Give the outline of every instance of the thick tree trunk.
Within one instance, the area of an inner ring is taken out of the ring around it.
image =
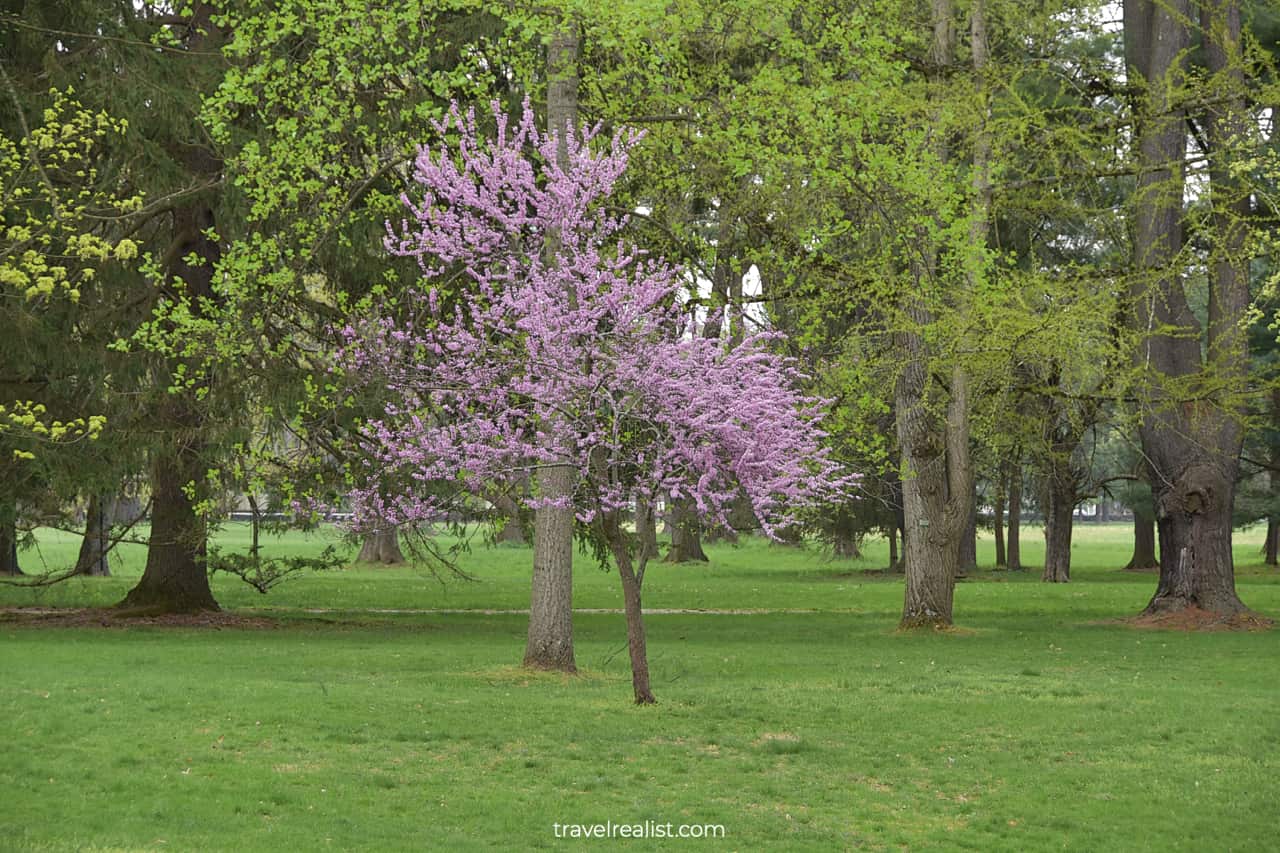
[[[151,531],[144,573],[138,583],[118,606],[121,610],[145,613],[179,613],[220,610],[209,586],[206,565],[206,529],[203,519],[197,515],[187,489],[189,484],[200,481],[206,471],[198,449],[188,444],[156,449],[152,464],[152,498]]]
[[[572,575],[574,512],[572,503],[576,482],[575,472],[571,466],[554,466],[540,470],[537,480],[537,492],[542,498],[555,501],[555,505],[538,507],[534,515],[534,561],[527,642],[523,663],[525,667],[576,672],[573,643],[572,616]],[[558,136],[557,159],[562,168],[569,168],[566,133],[578,128],[579,39],[576,26],[569,22],[551,38],[547,51],[548,92],[547,97],[547,132]],[[548,234],[544,250],[548,258],[554,258],[559,252],[559,234]],[[570,288],[564,297],[572,303],[576,297]]]
[[[929,371],[930,352],[921,332],[933,323],[933,315],[923,299],[938,273],[938,248],[926,241],[919,260],[913,263],[914,287],[904,298],[902,308],[912,327],[896,335],[904,363],[895,386],[896,428],[902,457],[904,513],[908,532],[905,539],[906,574],[901,629],[951,626],[960,538],[969,519],[973,485],[969,443],[968,378],[960,364],[953,366],[946,392],[935,383]],[[952,0],[933,0],[931,22],[933,30],[929,61],[938,76],[953,65],[955,39]],[[975,200],[970,235],[975,244],[985,242],[990,194],[985,134],[981,134],[974,154],[973,185]],[[972,21],[974,80],[980,88],[986,57],[985,19],[981,0],[974,5]],[[932,144],[939,163],[950,160],[942,133],[935,135]],[[970,276],[967,292],[955,294],[960,310],[976,282]],[[945,417],[939,421],[940,397],[946,393]]]
[[[1010,466],[1008,497],[1008,520],[1006,554],[1007,567],[1009,571],[1023,571],[1020,554],[1020,536],[1022,501],[1022,474],[1021,461],[1016,457]]]
[[[495,538],[497,543],[517,545],[523,545],[527,544],[523,525],[521,521],[521,509],[519,503],[508,494],[499,494],[492,497],[492,502],[501,518],[501,527],[496,531]]]
[[[709,558],[703,550],[700,535],[700,525],[691,504],[685,499],[670,501],[671,545],[664,560],[668,563],[709,562]]]
[[[1197,608],[1223,620],[1246,611],[1235,590],[1231,543],[1231,510],[1242,432],[1239,407],[1230,394],[1242,385],[1247,350],[1242,321],[1249,303],[1247,237],[1248,195],[1231,175],[1231,146],[1247,136],[1240,64],[1240,16],[1234,0],[1208,0],[1200,6],[1207,68],[1221,86],[1222,93],[1201,117],[1208,154],[1212,216],[1207,323],[1203,328],[1188,303],[1178,266],[1183,246],[1182,231],[1186,114],[1171,98],[1184,78],[1183,68],[1191,42],[1187,22],[1193,17],[1191,0],[1125,0],[1124,9],[1125,58],[1133,78],[1146,82],[1144,108],[1139,117],[1137,143],[1140,170],[1136,191],[1134,242],[1136,275],[1131,292],[1133,327],[1147,333],[1136,357],[1147,373],[1149,407],[1138,431],[1151,472],[1162,563],[1157,591],[1143,613],[1151,616]],[[1226,405],[1199,399],[1180,399],[1179,385],[1199,377],[1226,389]]]
[[[0,575],[14,576],[23,574],[19,564],[17,546],[18,537],[17,532],[17,508],[15,502],[10,500],[0,502]]]
[[[1145,571],[1159,569],[1160,565],[1156,553],[1155,518],[1134,511],[1134,550],[1130,561],[1123,569],[1127,571]]]
[[[90,496],[86,512],[85,531],[75,568],[75,574],[93,576],[111,576],[108,559],[109,547],[110,519],[108,515],[107,500],[96,494]]]
[[[1063,583],[1070,581],[1071,545],[1076,493],[1074,478],[1055,470],[1051,477],[1045,514],[1046,532],[1046,555],[1042,580],[1046,582]]]
[[[395,527],[368,532],[364,536],[361,549],[357,558],[357,562],[370,563],[378,563],[386,565],[400,565],[406,562],[398,541],[398,533]]]
[[[533,668],[576,672],[573,642],[572,597],[572,568],[574,513],[570,507],[541,507],[535,512],[534,533],[534,564],[532,581],[530,618],[523,666]],[[575,474],[567,465],[542,469],[538,478],[539,493],[544,496],[556,496],[567,499],[573,495]]]

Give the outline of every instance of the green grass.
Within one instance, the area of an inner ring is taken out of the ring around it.
[[[774,612],[749,615],[652,615],[647,619],[657,707],[632,707],[621,615],[579,614],[574,624],[582,677],[531,675],[518,669],[526,620],[518,614],[375,614],[378,609],[527,607],[529,551],[479,548],[464,563],[480,580],[439,584],[421,569],[359,569],[292,580],[264,598],[234,579],[218,579],[217,596],[228,608],[272,608],[283,624],[278,630],[42,629],[0,624],[0,711],[9,739],[0,770],[0,848],[26,850],[522,849],[559,847],[552,823],[722,823],[723,841],[668,841],[663,849],[1256,850],[1273,847],[1280,727],[1275,711],[1279,633],[1140,632],[1106,621],[1138,612],[1151,594],[1155,577],[1115,571],[1127,558],[1127,528],[1081,528],[1071,585],[1040,585],[1037,574],[980,573],[957,589],[958,633],[916,636],[893,632],[903,593],[900,579],[863,573],[884,563],[883,543],[873,543],[862,561],[825,561],[819,553],[760,544],[713,548],[711,566],[654,566],[645,588],[649,607],[764,608]],[[125,554],[116,579],[87,579],[44,591],[0,589],[4,604],[87,605],[118,599],[140,569],[139,554]],[[1238,537],[1239,589],[1246,603],[1269,616],[1280,615],[1278,576],[1258,565],[1259,530]],[[582,560],[576,576],[576,604],[585,608],[621,606],[616,577]],[[75,538],[42,533],[42,550],[51,567],[76,548]],[[1027,531],[1028,563],[1038,559],[1039,531]],[[320,544],[290,537],[274,547],[316,549]]]

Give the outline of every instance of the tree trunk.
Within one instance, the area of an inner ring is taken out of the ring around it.
[[[651,690],[641,595],[644,573],[647,559],[641,552],[634,565],[625,533],[621,529],[619,515],[616,511],[599,514],[600,528],[614,558],[623,590],[624,606],[635,703],[641,705],[654,704],[656,700]]]
[[[378,563],[386,565],[403,565],[406,561],[399,544],[397,528],[391,527],[366,533],[356,561],[364,563]]]
[[[18,539],[17,530],[17,508],[14,500],[1,500],[0,505],[0,575],[15,576],[23,574],[19,564],[17,546]]]
[[[1154,518],[1138,512],[1134,511],[1134,550],[1130,561],[1123,569],[1127,571],[1143,571],[1159,569],[1160,564],[1157,558],[1156,549],[1155,522]]]
[[[641,558],[645,561],[655,559],[660,555],[657,536],[656,515],[653,505],[648,500],[636,498],[635,523]]]
[[[958,557],[958,568],[959,576],[963,577],[977,568],[977,504],[976,493],[970,494],[968,519],[960,539]]]
[[[1202,399],[1181,400],[1174,389],[1189,379],[1207,380],[1226,391],[1227,398],[1241,386],[1248,354],[1242,324],[1249,301],[1246,245],[1249,198],[1230,174],[1230,145],[1244,137],[1243,81],[1239,70],[1240,14],[1234,0],[1211,0],[1200,5],[1208,69],[1227,92],[1201,117],[1208,154],[1212,215],[1207,326],[1202,327],[1188,303],[1178,267],[1183,246],[1182,216],[1186,114],[1171,98],[1184,80],[1182,65],[1190,47],[1191,0],[1126,0],[1124,7],[1125,52],[1132,79],[1145,81],[1145,102],[1137,126],[1139,172],[1136,191],[1134,241],[1136,275],[1130,292],[1132,326],[1147,333],[1135,357],[1145,371],[1150,408],[1144,415],[1139,431],[1152,482],[1162,561],[1158,589],[1144,612],[1148,616],[1197,608],[1224,619],[1246,611],[1235,590],[1231,543],[1231,510],[1242,432],[1238,403],[1230,401],[1224,407]]]
[[[523,525],[521,521],[521,509],[519,503],[508,494],[497,494],[491,499],[498,513],[502,518],[501,527],[496,531],[495,539],[497,543],[517,545],[523,545],[527,544]]]
[[[1020,459],[1015,457],[1010,466],[1009,473],[1007,545],[1006,550],[1007,567],[1009,571],[1023,571],[1020,555],[1020,528],[1022,504],[1022,471]]]
[[[1280,542],[1280,525],[1274,517],[1268,520],[1266,535],[1263,546],[1264,564],[1270,566],[1277,566],[1277,547]]]
[[[903,566],[899,555],[898,542],[898,528],[892,525],[888,533],[889,562],[888,571],[893,572],[902,572]]]
[[[931,354],[921,332],[934,322],[924,294],[938,273],[938,248],[928,237],[918,259],[912,263],[913,287],[904,297],[902,308],[911,326],[896,336],[904,364],[895,386],[896,429],[902,458],[904,514],[909,532],[905,538],[906,581],[901,629],[951,626],[960,538],[969,519],[973,482],[969,443],[968,378],[960,364],[953,365],[945,405],[945,417],[939,422],[942,392],[932,378],[928,366]],[[939,79],[953,63],[955,40],[951,0],[933,0],[931,17],[933,30],[929,61]],[[985,242],[990,193],[982,134],[975,151],[974,178],[975,203],[970,235],[974,243]],[[979,88],[986,57],[985,20],[980,0],[972,10],[974,79]],[[932,144],[939,163],[950,160],[942,134],[935,134]],[[975,283],[972,276],[967,283],[970,293]],[[966,293],[955,296],[963,303]]]
[[[709,558],[702,548],[699,523],[691,504],[686,498],[670,501],[671,545],[664,560],[668,563],[709,562]]]
[[[1264,565],[1277,566],[1277,548],[1280,542],[1280,516],[1274,508],[1280,501],[1280,388],[1273,388],[1271,395],[1272,417],[1271,427],[1270,458],[1271,467],[1268,473],[1269,492],[1273,509],[1269,514],[1266,535],[1263,546]]]
[[[1069,472],[1058,471],[1062,464],[1052,464],[1045,515],[1046,531],[1046,554],[1042,582],[1064,583],[1070,580],[1071,545],[1076,495],[1075,481]]]
[[[117,606],[123,610],[149,614],[215,611],[220,609],[210,590],[205,560],[207,539],[204,521],[195,511],[188,489],[189,484],[200,482],[206,472],[198,448],[184,443],[177,447],[162,447],[155,451],[152,466],[152,498],[151,531],[144,573],[138,583]]]
[[[207,498],[206,419],[202,410],[209,385],[179,390],[158,406],[155,421],[160,434],[152,448],[152,498],[151,533],[143,576],[117,607],[129,612],[176,613],[220,609],[210,590],[206,566],[207,532],[204,519],[196,512],[196,503]],[[196,321],[207,319],[209,307],[223,301],[213,284],[221,254],[214,211],[207,199],[196,197],[171,209],[172,241],[164,256],[165,297],[182,303]],[[224,37],[214,22],[215,9],[208,3],[194,3],[191,8],[189,48],[194,51],[215,50]],[[222,161],[204,143],[184,143],[179,159],[190,175],[209,180],[222,172]],[[168,358],[163,364],[166,371],[175,372],[184,362]]]
[[[577,672],[573,644],[572,613],[572,565],[575,516],[572,503],[576,482],[575,472],[571,466],[554,466],[540,470],[537,480],[538,495],[557,504],[536,508],[534,515],[534,562],[531,590],[530,617],[523,665],[532,668]],[[547,96],[547,133],[558,136],[557,159],[561,168],[569,168],[566,133],[578,129],[578,58],[580,45],[576,26],[570,22],[553,36],[547,50],[548,91]],[[549,260],[559,253],[560,239],[558,233],[550,233],[544,251]],[[564,296],[572,303],[576,298],[571,287]]]
[[[1000,568],[1007,567],[1005,547],[1004,517],[1008,478],[1003,465],[996,479],[993,514],[993,524],[995,544],[995,567]]]
[[[75,568],[76,574],[103,577],[110,576],[108,557],[110,548],[109,535],[111,526],[107,511],[107,501],[95,493],[89,499],[86,511],[85,531]]]

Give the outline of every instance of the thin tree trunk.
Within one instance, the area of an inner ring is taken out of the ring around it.
[[[108,557],[110,548],[109,537],[111,524],[107,512],[107,501],[97,493],[90,496],[86,510],[85,531],[75,568],[76,574],[103,577],[110,576]]]
[[[656,559],[659,555],[656,521],[656,515],[652,502],[642,498],[636,498],[635,522],[636,530],[639,543],[640,555],[645,561]]]
[[[524,661],[525,667],[576,672],[573,644],[572,615],[572,565],[575,516],[572,503],[576,484],[575,470],[566,464],[542,469],[537,478],[537,492],[544,499],[555,503],[537,507],[534,516],[534,564],[531,587],[530,617]],[[547,131],[558,136],[557,159],[561,168],[569,168],[566,132],[576,132],[578,127],[579,39],[576,25],[569,23],[553,36],[547,50],[548,93],[547,98]],[[559,253],[559,234],[548,234],[544,250],[548,259],[553,258]],[[564,296],[572,303],[576,298],[571,287]]]
[[[959,577],[963,577],[977,568],[977,506],[976,493],[971,490],[968,518],[961,536],[959,545],[958,562]]]
[[[1270,495],[1273,507],[1280,503],[1280,388],[1274,388],[1271,394],[1272,413],[1270,455],[1271,468],[1268,474]],[[1263,547],[1264,565],[1277,566],[1277,550],[1280,543],[1280,516],[1273,510],[1268,517],[1267,531]]]
[[[1011,571],[1023,571],[1020,554],[1020,534],[1022,503],[1022,469],[1020,460],[1016,455],[1009,467],[1007,547],[1006,552],[1007,568]]]
[[[1159,569],[1160,564],[1157,558],[1156,549],[1155,522],[1154,518],[1135,511],[1134,516],[1134,550],[1130,561],[1123,569],[1127,571],[1145,571]]]
[[[899,555],[898,542],[898,529],[896,525],[890,527],[888,535],[889,559],[888,570],[892,572],[900,572],[903,568]]]
[[[406,562],[398,540],[398,533],[395,527],[365,533],[357,561],[367,563],[377,563],[387,565],[400,565]]]
[[[1280,544],[1280,525],[1274,517],[1268,520],[1266,535],[1263,546],[1264,564],[1270,566],[1277,566],[1277,551]]]
[[[995,567],[1000,568],[1007,567],[1007,562],[1005,548],[1004,518],[1008,479],[1005,467],[1001,465],[1001,469],[996,479],[996,486],[994,498],[993,522],[995,545]]]
[[[635,703],[641,705],[654,704],[656,700],[651,689],[647,653],[641,594],[647,559],[642,552],[637,554],[634,565],[626,534],[621,528],[619,513],[614,511],[599,514],[601,532],[609,547],[617,567],[622,587]]]

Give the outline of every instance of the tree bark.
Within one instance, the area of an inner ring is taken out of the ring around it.
[[[196,513],[196,502],[206,497],[205,433],[208,428],[202,411],[204,395],[211,389],[207,387],[185,388],[171,395],[160,406],[155,419],[161,434],[152,449],[152,500],[151,533],[143,576],[117,606],[126,611],[152,613],[176,613],[220,609],[209,588],[206,563],[207,535],[205,520]],[[209,307],[222,301],[214,285],[217,266],[222,256],[215,232],[215,213],[209,201],[198,197],[174,207],[171,213],[173,238],[164,258],[167,298],[183,302],[196,320],[207,317]],[[214,21],[214,8],[207,2],[192,3],[189,48],[194,51],[212,50],[223,38]],[[183,144],[180,163],[192,174],[208,180],[222,173],[222,161],[203,144]],[[174,362],[166,361],[165,370],[174,370]]]
[[[102,496],[95,494],[90,496],[86,510],[85,531],[75,568],[76,574],[81,575],[106,577],[110,575],[108,556],[110,548],[109,537],[111,525],[107,510],[107,501]]]
[[[537,490],[540,497],[555,503],[538,507],[534,514],[534,563],[531,588],[530,619],[523,663],[525,667],[576,672],[573,644],[572,615],[572,573],[574,517],[573,502],[576,478],[572,466],[564,465],[542,469],[537,476]],[[562,169],[569,166],[566,132],[576,132],[578,126],[579,38],[576,26],[569,22],[553,36],[547,50],[547,133],[558,136],[557,158]],[[559,250],[559,234],[549,234],[544,250],[548,258],[554,258]],[[571,287],[564,296],[571,302],[576,298]]]
[[[640,551],[640,557],[646,561],[656,559],[660,554],[657,536],[656,513],[652,503],[642,498],[636,498],[635,522],[636,530]]]
[[[641,593],[647,559],[641,551],[634,564],[626,535],[621,528],[619,513],[615,512],[600,513],[601,530],[615,561],[622,587],[635,703],[641,705],[654,704],[656,700],[651,690],[649,669],[647,661],[646,634],[643,616]]]
[[[1064,583],[1070,581],[1071,544],[1076,498],[1076,485],[1074,477],[1068,469],[1065,473],[1059,469],[1065,466],[1059,464],[1052,465],[1045,516],[1046,528],[1046,554],[1042,582]],[[1069,460],[1065,467],[1069,469]]]
[[[1005,547],[1004,519],[1008,480],[1005,466],[1002,465],[996,480],[993,514],[993,524],[995,544],[995,567],[1000,568],[1007,567],[1007,561]]]
[[[671,544],[664,561],[668,563],[709,562],[709,558],[703,549],[700,534],[700,524],[687,498],[670,501]]]
[[[913,289],[905,295],[902,308],[911,326],[896,336],[904,363],[895,386],[896,429],[902,458],[904,513],[909,533],[905,536],[906,581],[901,629],[951,626],[955,580],[958,568],[959,539],[969,519],[973,480],[969,444],[968,378],[960,364],[952,366],[943,421],[936,415],[942,392],[928,373],[930,353],[920,331],[932,325],[933,316],[923,297],[924,290],[938,272],[938,248],[927,239],[919,260],[912,263]],[[938,82],[953,62],[955,41],[951,0],[933,0],[930,65]],[[975,150],[974,179],[975,206],[970,235],[975,243],[986,240],[989,183],[982,139]],[[977,0],[972,17],[974,80],[980,89],[986,58],[985,20],[981,2]],[[938,161],[945,164],[949,158],[943,134],[935,134],[932,144]],[[970,272],[968,287],[972,290],[975,272]]]
[[[977,503],[976,494],[971,489],[968,518],[960,539],[958,557],[958,566],[959,576],[963,577],[977,568]]]
[[[0,575],[15,576],[23,574],[19,563],[17,547],[18,540],[17,529],[17,508],[14,499],[0,500]]]
[[[1264,564],[1270,566],[1277,566],[1277,557],[1278,545],[1280,545],[1280,525],[1274,517],[1268,520],[1266,535],[1263,547]]]
[[[519,503],[508,494],[499,494],[492,497],[491,500],[503,520],[501,527],[497,531],[495,537],[496,542],[505,544],[520,545],[527,544],[523,525],[520,518],[521,510]]]
[[[1007,567],[1009,571],[1023,571],[1020,554],[1020,529],[1023,491],[1021,460],[1015,456],[1009,467],[1008,510],[1008,520],[1006,554]]]
[[[1130,561],[1123,569],[1127,571],[1143,571],[1159,569],[1160,564],[1157,558],[1156,549],[1155,522],[1153,517],[1134,511],[1134,550]]]
[[[898,546],[898,527],[892,526],[888,533],[889,562],[888,571],[895,572],[899,572],[903,570],[903,565],[900,558]]]
[[[117,607],[125,611],[151,614],[216,611],[220,609],[210,590],[205,559],[207,539],[204,521],[196,512],[187,490],[188,484],[200,482],[205,472],[200,453],[195,446],[160,447],[153,453],[151,533],[143,576]]]
[[[1139,159],[1134,228],[1135,275],[1131,290],[1132,324],[1146,335],[1136,356],[1146,372],[1151,409],[1144,413],[1139,432],[1150,471],[1162,559],[1159,584],[1144,613],[1150,616],[1196,608],[1226,619],[1247,610],[1236,594],[1231,546],[1231,510],[1242,432],[1238,401],[1230,399],[1242,381],[1247,352],[1242,320],[1248,305],[1246,228],[1249,200],[1230,174],[1230,144],[1244,137],[1243,81],[1239,65],[1240,13],[1233,0],[1206,0],[1201,7],[1208,71],[1227,93],[1201,117],[1209,156],[1210,197],[1213,206],[1207,327],[1202,327],[1189,306],[1177,266],[1183,245],[1182,212],[1185,163],[1185,112],[1172,99],[1184,80],[1182,65],[1190,45],[1191,0],[1126,0],[1124,7],[1125,52],[1132,79],[1145,81],[1145,100],[1136,130]],[[1227,388],[1228,403],[1209,402],[1171,386],[1190,381],[1193,387],[1206,381]],[[1207,333],[1203,360],[1201,331]]]
[[[364,536],[361,549],[357,558],[357,562],[370,563],[378,563],[386,565],[403,565],[406,561],[398,542],[398,533],[395,527],[368,532]]]

